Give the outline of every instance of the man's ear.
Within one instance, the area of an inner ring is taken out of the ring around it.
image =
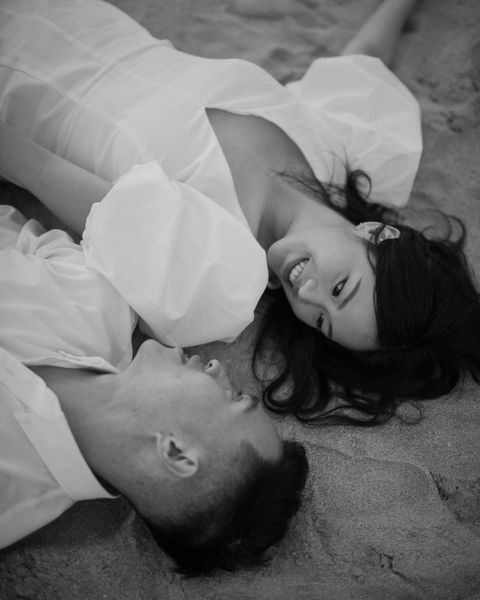
[[[197,448],[188,445],[180,438],[171,433],[165,434],[156,433],[156,439],[157,453],[162,463],[167,470],[176,476],[184,478],[193,476],[197,472],[199,465],[199,453]]]

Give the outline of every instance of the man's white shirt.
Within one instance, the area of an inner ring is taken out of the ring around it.
[[[100,485],[81,454],[55,394],[25,365],[49,365],[67,368],[89,368],[99,372],[117,372],[131,361],[131,334],[136,322],[135,315],[104,277],[85,267],[82,249],[65,232],[58,230],[45,232],[35,220],[27,222],[20,213],[11,207],[0,205],[0,548],[5,547],[52,521],[78,500],[113,497]]]
[[[55,394],[46,386],[42,380],[9,353],[0,348],[0,548],[5,547],[38,529],[58,517],[76,501],[94,498],[113,498],[98,482],[80,453]]]

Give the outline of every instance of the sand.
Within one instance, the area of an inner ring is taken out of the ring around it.
[[[309,430],[289,417],[276,420],[285,435],[305,442],[312,467],[302,509],[292,523],[287,539],[272,551],[269,566],[241,573],[185,580],[174,573],[166,556],[158,550],[142,523],[124,500],[79,503],[54,523],[0,554],[0,599],[68,600],[72,599],[179,600],[331,599],[336,600],[480,600],[480,388],[467,378],[462,387],[445,397],[423,404],[423,420],[409,425],[397,417],[383,427],[366,430],[335,427]],[[402,40],[394,70],[419,99],[423,112],[425,149],[411,204],[414,209],[432,200],[440,207],[464,218],[468,231],[467,251],[474,270],[480,276],[480,7],[479,0],[423,0]],[[242,57],[259,63],[283,82],[301,75],[313,57],[336,54],[368,13],[378,4],[377,0],[181,0],[118,0],[114,1],[160,37],[170,37],[179,48],[208,57]],[[249,351],[254,325],[233,345],[213,344],[202,349],[205,356],[217,355],[226,359],[236,383],[251,391],[256,386],[249,370]],[[1,186],[1,201],[12,200],[28,208],[33,200],[11,186]],[[414,415],[414,406],[406,407]]]

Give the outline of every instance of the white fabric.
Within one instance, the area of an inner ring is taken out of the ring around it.
[[[89,368],[104,372],[116,372],[132,360],[131,334],[136,321],[134,314],[107,280],[85,266],[82,249],[64,232],[56,230],[45,232],[36,221],[26,221],[18,211],[9,206],[0,205],[0,507],[0,547],[5,547],[52,521],[79,499],[113,498],[97,481],[81,454],[54,393],[26,365],[50,365],[73,368]]]
[[[113,498],[97,481],[80,453],[55,394],[45,386],[42,380],[6,351],[0,347],[0,548],[4,548],[52,521],[71,506],[75,501],[97,498]]]
[[[25,364],[92,368],[106,372],[115,372],[126,367],[132,360],[131,335],[136,323],[136,316],[110,283],[100,274],[87,268],[82,248],[73,242],[69,235],[59,230],[44,231],[40,224],[33,220],[26,222],[20,214],[10,207],[0,205],[0,345]]]
[[[420,116],[419,106],[409,91],[378,58],[356,55],[315,60],[300,81],[287,85],[288,89],[300,98],[302,102],[313,110],[328,112],[331,124],[344,145],[350,171],[362,169],[372,178],[372,195],[370,200],[386,206],[403,207],[408,201],[412,183],[417,170],[422,149],[421,134],[419,130]]]
[[[87,265],[105,276],[134,310],[141,316],[144,331],[167,345],[195,345],[218,339],[232,341],[253,318],[257,300],[263,291],[268,276],[263,259],[263,251],[253,238],[248,227],[222,208],[188,185],[170,181],[156,161],[135,168],[120,179],[103,201],[94,205],[88,219],[83,241]]]
[[[364,169],[373,180],[372,200],[396,206],[407,203],[421,152],[421,134],[418,105],[410,93],[379,60],[367,57],[348,57],[316,60],[301,81],[284,88],[258,66],[237,59],[218,60],[194,57],[173,49],[168,42],[155,40],[148,32],[115,7],[97,0],[5,0],[0,4],[0,34],[3,38],[0,54],[0,118],[42,146],[111,182],[139,163],[159,162],[157,174],[158,206],[151,200],[151,167],[144,186],[137,171],[133,176],[135,193],[116,202],[111,194],[103,207],[94,211],[85,237],[90,265],[101,265],[101,270],[137,308],[144,322],[164,340],[187,346],[219,338],[230,340],[249,323],[267,281],[266,258],[251,235],[240,230],[246,222],[238,202],[228,164],[206,114],[206,107],[262,117],[277,125],[298,145],[319,180],[343,185],[346,166]],[[154,212],[156,221],[170,224],[168,234],[164,223],[161,230],[168,240],[178,239],[183,258],[189,254],[193,260],[180,263],[161,241],[156,241],[151,221],[140,216],[145,207]],[[211,259],[211,250],[216,249],[217,259],[200,267],[200,259]],[[214,213],[215,229],[207,234],[205,226]],[[203,239],[209,240],[206,253],[197,254]],[[227,233],[234,229],[233,241],[245,244],[234,248]],[[194,286],[203,281],[216,281],[214,286]],[[227,213],[239,220],[236,229]],[[162,221],[172,210],[178,216]],[[234,301],[248,297],[249,305]],[[136,202],[139,211],[132,225]],[[203,228],[194,227],[196,218]],[[108,250],[113,246],[120,256]],[[178,301],[178,310],[171,304]]]

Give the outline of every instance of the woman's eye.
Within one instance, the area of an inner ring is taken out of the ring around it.
[[[344,287],[347,280],[347,278],[346,278],[340,282],[334,287],[332,291],[332,295],[335,297],[338,297],[342,291]]]
[[[324,317],[323,313],[321,313],[316,322],[316,327],[318,331],[322,331],[323,321],[324,323]]]

